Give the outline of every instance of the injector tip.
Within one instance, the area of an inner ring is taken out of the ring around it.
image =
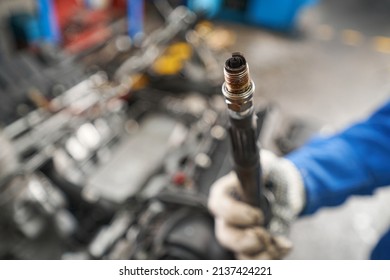
[[[250,85],[250,81],[248,65],[246,60],[242,53],[238,52],[234,52],[230,58],[226,60],[224,70],[224,74],[226,87],[229,92],[234,94],[238,94],[244,92],[248,89]]]
[[[235,57],[233,57],[228,60],[228,64],[230,68],[238,68],[242,66],[243,64],[243,60],[241,58]]]
[[[232,72],[243,71],[245,68],[247,63],[245,57],[239,52],[234,52],[236,53],[232,53],[232,57],[226,60],[225,67],[226,70],[230,72]]]

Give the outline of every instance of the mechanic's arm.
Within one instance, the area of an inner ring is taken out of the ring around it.
[[[216,219],[216,234],[219,241],[228,248],[236,252],[237,258],[283,258],[292,245],[280,236],[286,233],[292,221],[299,215],[312,213],[321,207],[339,205],[351,194],[371,194],[376,187],[390,185],[390,102],[364,121],[357,124],[332,137],[316,139],[284,158],[279,158],[267,151],[262,151],[263,180],[272,193],[272,208],[274,216],[267,231],[262,228],[262,213],[257,209],[251,207],[238,200],[241,190],[235,174],[231,174],[217,181],[212,187],[209,200],[209,207]]]
[[[303,214],[309,214],[324,206],[335,206],[344,202],[349,195],[356,194],[371,194],[375,188],[382,186],[390,185],[390,101],[366,120],[350,127],[342,132],[329,138],[316,139],[286,157],[298,168],[303,178],[306,194],[306,206],[304,207]]]

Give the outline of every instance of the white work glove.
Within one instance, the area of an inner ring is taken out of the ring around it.
[[[280,259],[286,256],[292,248],[292,243],[286,238],[290,225],[304,208],[305,202],[305,191],[303,181],[300,173],[293,163],[286,159],[275,156],[272,152],[261,150],[261,159],[263,175],[263,181],[268,191],[267,194],[271,204],[273,215],[268,227],[264,229],[263,224],[264,217],[260,209],[251,206],[241,201],[242,194],[242,190],[236,174],[232,172],[216,181],[211,188],[208,204],[209,209],[215,217],[215,226],[217,239],[223,246],[233,251],[238,259]]]

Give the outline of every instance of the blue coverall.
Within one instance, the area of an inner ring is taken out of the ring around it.
[[[304,146],[287,156],[297,167],[302,174],[306,190],[307,202],[303,214],[310,214],[325,206],[336,206],[341,204],[351,195],[371,195],[375,189],[382,186],[390,186],[390,102],[389,102],[377,111],[367,119],[350,127],[342,132],[330,137],[314,139]],[[390,229],[374,249],[371,256],[372,259],[390,259]]]

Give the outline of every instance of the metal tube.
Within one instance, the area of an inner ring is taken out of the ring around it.
[[[265,196],[261,176],[261,170],[259,148],[257,137],[256,118],[254,112],[253,95],[255,90],[255,86],[249,75],[249,68],[245,58],[241,53],[233,53],[231,58],[226,61],[224,71],[225,82],[222,87],[222,91],[227,105],[230,119],[230,126],[229,130],[231,139],[231,143],[234,168],[244,191],[244,195],[243,200],[253,206],[258,207],[263,211],[265,218],[265,223],[268,224],[271,215],[268,201]]]

